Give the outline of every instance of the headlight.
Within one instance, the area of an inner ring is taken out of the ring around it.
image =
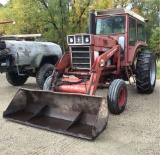
[[[68,36],[68,44],[74,44],[74,36]]]
[[[87,36],[85,39],[86,44],[87,43],[91,42],[90,41],[90,40]]]
[[[85,37],[84,35],[84,43],[85,43],[89,44],[90,42],[90,35],[86,35]]]
[[[72,43],[74,42],[74,39],[72,38],[70,38],[69,42]]]
[[[105,62],[102,58],[100,61],[100,67],[101,67],[105,66]]]

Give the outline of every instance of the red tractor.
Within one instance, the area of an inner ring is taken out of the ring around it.
[[[148,21],[134,12],[124,9],[93,11],[90,14],[90,23],[89,34],[83,34],[69,35],[67,38],[69,48],[69,52],[64,54],[54,67],[52,75],[45,82],[43,91],[35,91],[20,89],[6,111],[4,113],[4,117],[22,123],[33,126],[36,126],[45,129],[88,139],[93,139],[103,131],[107,123],[108,115],[108,108],[111,113],[120,114],[125,108],[127,101],[127,88],[124,81],[128,81],[131,83],[130,78],[131,76],[135,80],[138,92],[143,93],[152,93],[155,87],[156,75],[156,66],[154,53],[144,48],[148,45],[145,43],[144,23]],[[107,100],[100,97],[94,96],[98,87],[109,87],[107,96]],[[29,117],[25,118],[26,114],[30,113]],[[40,107],[37,111],[35,107]],[[108,101],[108,107],[105,105]],[[136,67],[134,63],[136,59]],[[20,105],[16,104],[22,102]],[[25,102],[23,98],[27,100]]]

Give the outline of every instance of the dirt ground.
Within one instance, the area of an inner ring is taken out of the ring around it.
[[[127,85],[128,89],[128,101],[126,106],[126,110],[121,114],[117,116],[118,115],[109,114],[109,120],[108,125],[106,129],[98,138],[93,141],[84,140],[64,135],[35,128],[11,122],[4,119],[2,117],[3,112],[7,107],[19,87],[14,87],[7,83],[6,79],[4,74],[0,74],[0,141],[0,154],[3,155],[45,155],[147,155],[145,154],[154,155],[160,155],[160,80],[156,80],[156,85],[154,93],[146,95],[144,95],[137,93],[135,85]],[[38,89],[36,82],[34,78],[29,78],[25,85],[23,87],[35,89]],[[106,96],[107,90],[98,90],[97,94],[99,95]]]

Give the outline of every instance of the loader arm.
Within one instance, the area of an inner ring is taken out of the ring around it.
[[[109,50],[105,52],[97,58],[93,65],[91,72],[91,75],[89,85],[87,92],[87,94],[91,95],[95,95],[95,91],[96,92],[99,81],[101,75],[103,70],[105,69],[106,70],[109,68],[116,68],[114,72],[112,73],[119,73],[120,71],[120,54],[121,50],[120,45],[118,45]],[[116,58],[117,56],[117,64],[115,65],[107,66],[105,65],[107,62],[114,54]],[[102,66],[100,66],[103,61],[104,63],[104,65]]]
[[[56,62],[55,66],[58,71],[62,71],[70,66],[70,53],[68,52],[64,54],[59,60],[58,62],[57,60],[57,64]]]

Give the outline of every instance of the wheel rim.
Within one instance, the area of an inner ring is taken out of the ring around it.
[[[50,75],[46,80],[43,86],[43,90],[50,90],[51,77]]]
[[[152,60],[150,72],[150,81],[151,85],[154,85],[155,79],[155,71],[156,73],[155,68],[155,62]]]
[[[122,107],[124,105],[126,98],[126,92],[125,88],[121,88],[118,101],[119,106]]]

